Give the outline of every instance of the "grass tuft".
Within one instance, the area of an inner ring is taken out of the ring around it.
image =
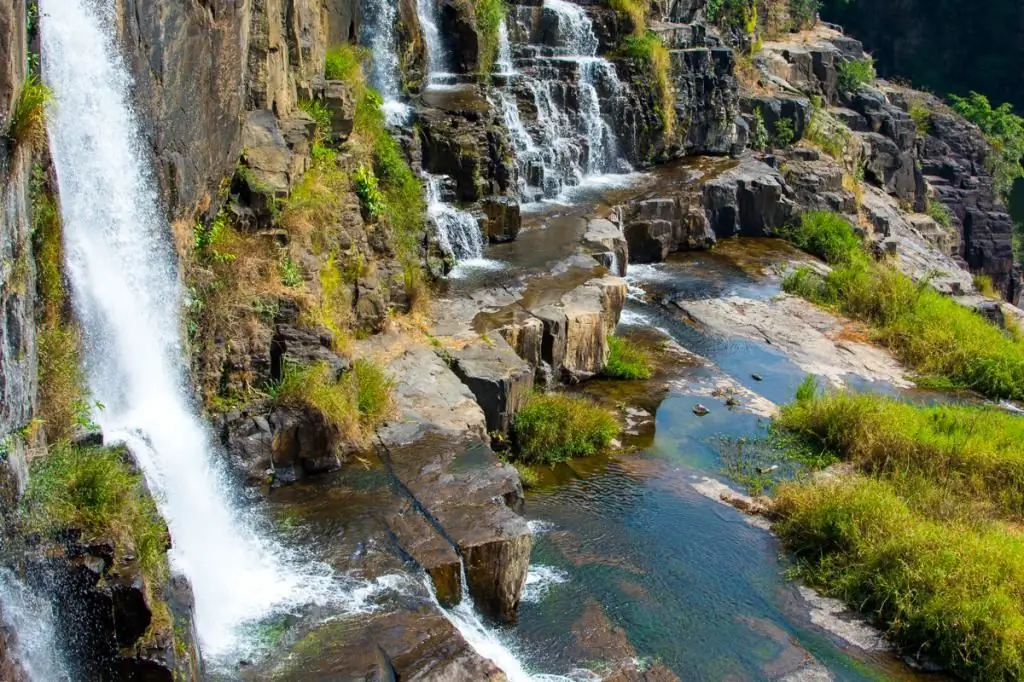
[[[861,239],[847,220],[838,214],[826,211],[810,211],[801,214],[799,225],[783,229],[780,235],[801,249],[818,257],[832,265],[852,262],[856,260],[862,260],[864,256]]]
[[[676,122],[675,104],[676,100],[675,90],[672,82],[670,53],[658,36],[652,32],[640,33],[624,37],[617,48],[617,54],[644,63],[655,83],[658,97],[658,113],[662,123],[666,137],[670,138],[674,135]],[[642,32],[644,24],[640,24]]]
[[[514,447],[513,458],[526,463],[556,463],[574,458],[591,456],[605,449],[619,433],[620,428],[614,414],[585,398],[552,393],[547,394],[537,393],[529,398],[523,408],[514,418],[512,429]]]
[[[498,57],[499,45],[500,26],[506,15],[507,11],[504,0],[474,0],[478,34],[480,42],[479,51],[479,73],[483,75],[490,74]]]
[[[12,110],[7,136],[16,146],[25,145],[37,146],[45,143],[45,107],[52,97],[52,93],[47,86],[40,81],[37,75],[30,73],[27,77]]]
[[[861,88],[874,82],[876,75],[874,61],[870,58],[844,60],[838,66],[838,87],[841,92],[848,94],[854,93]]]
[[[652,375],[650,357],[646,350],[621,337],[609,336],[608,341],[610,351],[609,358],[603,373],[605,377],[628,380],[642,380],[649,379]]]
[[[609,8],[629,18],[631,24],[636,35],[642,36],[646,29],[647,16],[650,11],[650,0],[608,0],[607,4]]]

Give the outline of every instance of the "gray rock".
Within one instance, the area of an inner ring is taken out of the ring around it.
[[[699,250],[711,248],[716,242],[715,234],[704,211],[690,191],[681,196],[642,199],[620,208],[620,220],[628,244],[630,261],[636,263],[662,262],[672,252],[687,250]]]
[[[778,171],[763,163],[749,158],[744,158],[737,167],[709,180],[703,187],[703,203],[712,229],[718,238],[726,238],[736,236],[773,236],[777,229],[787,224],[797,214],[796,206],[790,196],[787,185]]]
[[[533,389],[534,370],[527,362],[520,358],[503,337],[498,336],[476,342],[452,353],[452,369],[462,382],[470,388],[484,412],[489,433],[507,433],[514,415],[523,405]]]
[[[502,243],[514,241],[518,235],[521,228],[521,221],[520,206],[518,201],[509,197],[487,197],[480,202],[485,216],[485,231],[491,243]]]

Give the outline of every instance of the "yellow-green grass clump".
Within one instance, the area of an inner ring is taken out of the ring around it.
[[[557,393],[536,393],[529,398],[525,405],[515,417],[512,426],[513,458],[526,463],[556,463],[574,458],[591,456],[607,448],[620,431],[620,426],[612,413],[586,398]]]

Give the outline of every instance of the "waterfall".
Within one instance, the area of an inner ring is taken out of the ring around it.
[[[495,69],[497,74],[507,76],[516,74],[515,66],[513,61],[507,19],[503,18],[499,27],[499,32],[498,55],[495,64]]]
[[[57,649],[52,610],[49,600],[36,595],[9,571],[0,569],[0,607],[3,617],[3,625],[15,633],[16,641],[11,656],[32,682],[69,682],[70,678],[61,663]]]
[[[516,158],[520,173],[520,198],[526,202],[555,197],[595,176],[630,171],[629,165],[619,156],[616,134],[607,119],[624,103],[624,90],[613,65],[597,55],[599,44],[590,18],[580,6],[563,0],[544,0],[541,11],[548,16],[544,23],[554,29],[545,32],[543,45],[530,45],[522,68],[511,67],[515,74],[493,101],[502,113],[516,147]],[[536,113],[532,122],[524,123],[516,94],[532,98],[532,108]],[[534,8],[517,6],[515,10],[521,18],[521,33],[529,34]],[[512,61],[510,44],[508,60]]]
[[[169,526],[174,545],[170,555],[172,568],[187,575],[194,589],[197,628],[206,655],[228,655],[239,645],[239,625],[283,607],[330,599],[336,582],[324,569],[303,563],[259,535],[253,520],[232,503],[231,489],[214,453],[211,439],[189,398],[179,312],[182,298],[168,224],[164,220],[129,95],[131,82],[115,46],[115,0],[40,0],[43,75],[55,95],[49,113],[50,146],[59,184],[67,262],[75,312],[81,327],[84,369],[93,398],[105,406],[93,414],[108,442],[123,442],[132,450]]]
[[[443,201],[443,183],[445,178],[441,176],[427,176],[427,187],[428,216],[434,225],[440,242],[445,251],[453,255],[458,262],[482,258],[484,245],[482,232],[477,220],[469,213],[459,209]]]
[[[401,92],[399,79],[400,69],[398,54],[398,38],[395,26],[398,20],[397,4],[391,0],[363,0],[363,16],[360,31],[360,42],[369,46],[372,54],[372,65],[369,82],[381,95],[384,101],[383,108],[388,123],[392,125],[401,125],[407,122],[410,114],[409,107],[401,99]]]
[[[426,48],[428,60],[428,69],[426,83],[427,88],[438,88],[456,84],[457,76],[450,72],[449,61],[449,55],[440,32],[439,23],[440,19],[436,0],[416,0],[418,14]]]

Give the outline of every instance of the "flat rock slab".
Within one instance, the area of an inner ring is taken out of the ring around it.
[[[759,301],[735,296],[697,301],[675,301],[676,305],[692,319],[714,333],[768,343],[788,357],[806,372],[824,377],[833,385],[842,386],[849,374],[870,381],[882,381],[897,387],[912,387],[902,366],[884,349],[844,336],[850,323],[827,312],[802,299],[783,294],[767,301]]]
[[[469,439],[459,439],[443,433],[431,433],[413,443],[387,448],[387,456],[393,475],[404,488],[420,510],[460,552],[464,561],[469,590],[481,610],[488,615],[505,620],[513,620],[526,577],[531,547],[531,535],[527,522],[509,507],[521,504],[522,490],[518,475],[514,468],[502,464],[485,444]]]
[[[493,335],[451,353],[453,371],[472,392],[484,412],[488,431],[507,433],[514,415],[523,405],[533,389],[534,371],[530,364],[521,358],[501,335]]]
[[[414,347],[389,363],[388,370],[395,379],[395,399],[400,418],[380,432],[381,440],[388,446],[412,442],[429,430],[437,430],[460,434],[469,434],[486,443],[487,437],[486,418],[470,389],[462,383],[435,352],[425,347]]]

